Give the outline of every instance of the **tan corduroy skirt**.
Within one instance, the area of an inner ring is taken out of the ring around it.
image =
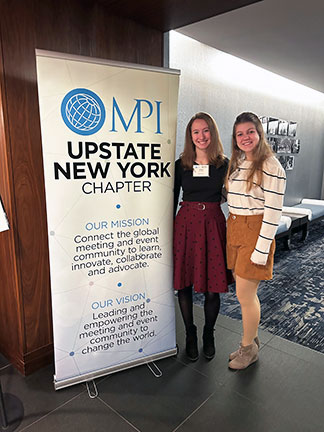
[[[247,216],[230,214],[227,221],[227,245],[226,249],[227,257],[227,267],[240,277],[245,279],[264,280],[272,279],[273,266],[275,246],[275,240],[272,241],[266,265],[258,265],[251,262],[251,256],[254,249],[260,232],[263,216],[264,215],[255,215]]]

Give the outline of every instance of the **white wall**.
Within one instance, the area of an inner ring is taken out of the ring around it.
[[[244,111],[251,111],[259,115],[271,116],[298,123],[297,136],[301,141],[301,149],[299,154],[295,155],[295,169],[287,172],[287,188],[285,204],[290,205],[297,203],[304,197],[311,198],[321,198],[324,164],[324,94],[295,83],[237,58],[205,45],[176,32],[170,32],[169,67],[181,70],[178,116],[177,155],[183,150],[185,128],[192,115],[199,111],[209,112],[215,119],[218,125],[226,154],[230,156],[230,146],[232,126],[236,116]]]

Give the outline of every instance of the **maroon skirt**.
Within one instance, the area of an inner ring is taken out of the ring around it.
[[[228,283],[232,283],[232,273],[226,268],[226,221],[219,203],[202,203],[185,201],[180,203],[181,207],[175,219],[174,226],[174,240],[173,244],[174,266],[174,290],[180,290],[193,284],[195,292],[228,292]]]

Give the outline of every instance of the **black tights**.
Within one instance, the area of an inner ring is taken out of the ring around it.
[[[178,290],[178,299],[181,312],[185,326],[186,330],[192,327],[194,323],[193,316],[193,303],[192,286],[189,286],[183,289]],[[204,307],[205,317],[205,327],[208,329],[212,329],[214,328],[219,311],[220,307],[220,298],[219,293],[206,292],[204,293],[205,297]]]

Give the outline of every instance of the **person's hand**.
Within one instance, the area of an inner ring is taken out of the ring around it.
[[[255,266],[260,267],[264,267],[266,264],[267,263],[263,264],[258,264],[254,263],[251,259],[250,261],[252,265],[253,264]]]

